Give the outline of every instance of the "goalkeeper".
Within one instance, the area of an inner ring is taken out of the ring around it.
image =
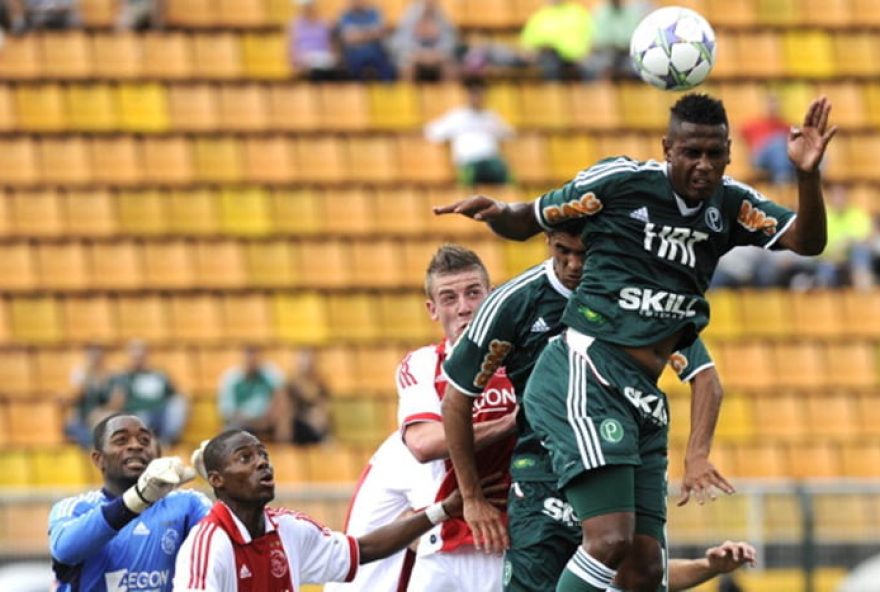
[[[49,547],[60,592],[79,590],[115,592],[126,590],[171,591],[175,560],[179,547],[189,532],[209,511],[211,503],[203,494],[191,490],[173,491],[180,485],[192,479],[196,473],[175,457],[156,458],[159,451],[154,435],[137,416],[116,413],[103,420],[94,427],[91,459],[103,476],[103,488],[64,499],[54,505],[49,516]]]

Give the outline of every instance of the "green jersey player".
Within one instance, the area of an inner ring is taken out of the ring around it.
[[[567,330],[543,350],[533,371],[523,399],[527,421],[549,449],[557,481],[581,524],[583,539],[556,585],[559,592],[607,590],[625,559],[639,565],[639,578],[617,582],[626,590],[653,591],[659,583],[663,573],[660,543],[665,525],[665,479],[654,469],[667,455],[668,415],[665,396],[657,387],[656,380],[673,351],[691,343],[709,321],[709,308],[704,293],[719,258],[733,247],[743,245],[787,249],[803,255],[819,255],[826,244],[826,225],[819,166],[836,128],[828,125],[831,103],[824,97],[811,102],[801,126],[792,128],[788,142],[789,156],[798,173],[798,215],[769,201],[752,188],[723,176],[730,157],[729,125],[722,103],[705,95],[688,94],[674,104],[663,144],[665,163],[633,161],[627,158],[608,159],[580,173],[572,182],[537,199],[533,204],[505,204],[480,195],[436,210],[436,214],[458,213],[486,221],[497,234],[519,240],[578,219],[586,249],[585,272],[562,317]]]
[[[447,441],[465,503],[466,516],[478,542],[500,540],[507,549],[504,570],[504,588],[509,592],[551,589],[581,540],[580,527],[558,489],[548,455],[520,413],[518,439],[510,467],[513,484],[508,505],[508,530],[504,527],[500,513],[480,494],[474,449],[472,406],[485,388],[487,378],[503,365],[519,398],[524,392],[527,379],[547,341],[560,333],[562,314],[572,290],[578,285],[583,267],[584,246],[574,229],[548,232],[546,237],[552,258],[520,274],[495,290],[485,301],[443,365],[449,383],[443,405]],[[707,460],[722,395],[716,371],[703,344],[699,341],[673,356],[673,367],[683,381],[692,383],[694,418],[684,488],[701,488],[702,483],[730,487]],[[682,568],[691,562],[677,559],[668,566],[673,590],[691,587],[701,582],[681,577]],[[706,571],[701,574],[706,578],[716,574]]]

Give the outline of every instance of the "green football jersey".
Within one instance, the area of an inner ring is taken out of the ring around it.
[[[563,314],[572,292],[556,276],[551,258],[529,269],[494,290],[479,307],[468,327],[456,343],[444,362],[443,369],[449,383],[463,393],[475,397],[480,395],[488,380],[500,367],[504,367],[520,402],[525,390],[525,386],[539,355],[551,337],[559,334],[563,328]],[[518,480],[554,480],[549,458],[520,413],[518,418],[519,434],[511,470]],[[689,347],[673,355],[670,362],[682,381],[688,381],[698,372],[714,364],[702,341],[697,340]]]
[[[577,219],[583,223],[583,241],[585,246],[584,275],[563,316],[563,323],[581,332],[618,345],[637,347],[654,343],[683,330],[683,343],[690,343],[709,321],[709,307],[704,295],[720,257],[734,247],[748,245],[771,248],[794,220],[794,212],[766,199],[757,190],[727,177],[709,199],[693,208],[673,192],[664,163],[653,161],[640,162],[624,157],[607,159],[578,174],[573,181],[536,199],[535,217],[546,230]]]

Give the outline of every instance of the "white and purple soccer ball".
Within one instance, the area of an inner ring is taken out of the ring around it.
[[[630,52],[634,67],[644,81],[663,90],[686,90],[698,85],[705,80],[714,64],[716,55],[716,45],[715,34],[710,24],[698,13],[687,8],[671,6],[655,10],[642,19],[631,37]]]

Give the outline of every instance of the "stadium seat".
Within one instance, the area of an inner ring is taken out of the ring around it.
[[[877,527],[877,519],[873,515],[873,509],[868,495],[855,493],[825,493],[813,497],[816,533],[818,540],[827,541],[869,541],[872,537],[872,533]],[[846,508],[847,512],[841,512],[839,508]]]
[[[831,35],[825,30],[810,30],[808,31],[790,31],[785,33],[783,39],[783,46],[786,72],[791,75],[808,78],[827,78],[836,74]]]
[[[270,460],[274,469],[274,476],[277,483],[288,485],[307,483],[309,479],[308,476],[308,463],[306,459],[307,453],[305,448],[291,445],[267,445]]]
[[[145,243],[142,248],[143,266],[145,284],[154,289],[172,288],[179,289],[192,287],[195,283],[194,258],[191,247],[187,242],[180,240],[171,240],[167,241]]]
[[[851,13],[856,17],[856,21],[859,25],[872,27],[880,25],[880,6],[872,0],[850,0],[850,5]]]
[[[223,130],[251,132],[269,129],[269,119],[268,102],[263,87],[255,84],[235,85],[221,85],[217,91],[218,95],[219,117]]]
[[[756,0],[740,0],[736,2],[729,2],[729,0],[706,0],[705,13],[715,26],[753,28],[757,21],[757,13]]]
[[[451,183],[455,177],[449,153],[447,146],[429,142],[419,135],[397,135],[397,153],[398,175],[401,181],[420,183]]]
[[[331,339],[347,343],[360,343],[375,342],[379,337],[380,332],[378,324],[378,307],[377,298],[372,294],[361,292],[347,294],[330,294],[326,297]]]
[[[827,479],[836,478],[842,475],[842,469],[838,450],[835,444],[824,441],[811,440],[807,443],[795,443],[790,446],[789,451],[788,475],[798,479],[811,478],[822,478]]]
[[[335,398],[330,401],[330,412],[333,418],[334,429],[341,443],[348,445],[374,446],[391,431],[391,426],[386,427],[383,413],[382,402],[375,399],[360,397],[354,398]],[[329,480],[350,480],[340,475],[338,479]]]
[[[791,309],[789,303],[789,293],[781,290],[741,290],[740,303],[742,314],[741,321],[744,327],[745,335],[756,337],[769,337],[778,338],[792,335]]]
[[[0,87],[0,131],[8,132],[19,128],[17,121],[16,109],[13,89],[9,85]]]
[[[320,128],[327,131],[366,131],[370,124],[370,106],[367,87],[361,84],[350,83],[342,84],[323,84],[318,87],[319,97]]]
[[[286,183],[297,180],[298,172],[294,166],[293,157],[295,146],[284,136],[277,135],[268,137],[254,136],[245,137],[241,143],[243,175],[248,182],[263,183]]]
[[[287,288],[297,285],[300,280],[300,274],[298,262],[295,251],[296,247],[291,245],[285,240],[273,240],[269,241],[252,241],[244,244],[244,255],[247,274],[247,285],[258,288]]]
[[[142,180],[141,162],[142,162],[140,146],[131,135],[92,137],[89,142],[89,156],[92,166],[92,175],[95,182],[118,186],[131,186],[139,184]]]
[[[616,85],[597,81],[587,85],[582,84],[572,85],[569,89],[569,94],[572,104],[570,109],[571,115],[571,125],[579,129],[586,129],[617,130],[621,125],[620,112]]]
[[[0,358],[0,393],[4,399],[25,399],[33,395],[37,390],[36,370],[32,357],[28,351],[19,349],[5,351]]]
[[[7,449],[5,450],[0,450],[0,487],[29,487],[33,485],[32,468],[28,454],[25,450],[17,449]],[[8,412],[8,406],[3,404],[3,415],[7,416],[5,427],[9,427]],[[4,436],[8,438],[10,431],[6,431]],[[4,534],[9,532],[5,527],[3,530]]]
[[[165,193],[155,189],[134,191],[120,191],[116,196],[116,208],[119,218],[119,226],[123,234],[137,236],[153,236],[165,234],[169,231],[168,199]]]
[[[523,113],[528,113],[529,117],[524,123],[531,128],[551,130],[565,130],[571,127],[571,101],[568,91],[569,87],[558,83],[530,83],[523,85],[520,89],[520,100]]]
[[[323,217],[325,231],[330,235],[351,237],[357,235],[364,235],[373,233],[375,227],[374,223],[373,192],[356,186],[347,189],[345,192],[333,191],[326,192],[321,201],[324,210]]]
[[[263,0],[215,0],[216,20],[217,24],[228,27],[257,27],[267,24],[267,19]]]
[[[846,477],[876,479],[880,474],[880,446],[876,446],[876,441],[871,441],[867,443],[855,441],[842,443],[841,452],[841,461],[842,475]]]
[[[51,242],[39,243],[35,246],[35,252],[40,288],[48,290],[82,290],[90,287],[88,272],[88,259],[86,249],[79,241],[66,241],[58,243]]]
[[[849,31],[844,34],[839,32],[832,37],[832,49],[835,68],[839,74],[846,76],[876,76],[880,71],[880,65],[870,57],[876,53],[878,44],[875,36],[867,31]],[[826,10],[826,16],[830,14]]]
[[[515,4],[504,0],[464,0],[464,8],[460,15],[459,23],[465,28],[492,29],[505,29],[519,25],[516,12],[514,8]]]
[[[247,78],[261,80],[285,80],[290,78],[293,73],[287,58],[287,38],[282,32],[274,33],[258,32],[254,33],[247,33],[243,36],[241,44],[243,72]]]
[[[420,102],[416,87],[408,83],[382,84],[369,84],[368,91],[371,129],[390,130],[409,130],[417,128],[423,119],[420,110]]]
[[[877,167],[872,165],[870,155],[880,148],[880,135],[876,134],[868,135],[854,135],[849,138],[849,149],[850,169],[853,175],[860,179],[865,179],[875,182],[880,181],[880,171]]]
[[[347,345],[331,344],[316,351],[318,368],[322,376],[326,377],[328,387],[333,397],[337,397],[341,394],[357,394],[359,390],[359,378],[357,374],[355,348]]]
[[[47,296],[25,298],[16,298],[11,301],[10,314],[10,324],[13,341],[20,343],[56,343],[63,338],[60,310],[55,299]]]
[[[812,395],[805,398],[804,404],[809,434],[817,437],[831,439],[845,442],[860,435],[857,411],[856,397],[849,392],[834,392],[827,395]]]
[[[52,448],[35,450],[29,455],[33,470],[33,481],[35,485],[45,487],[60,487],[81,488],[89,484],[91,473],[88,466],[88,455],[76,445],[66,445]]]
[[[193,236],[214,235],[220,232],[219,209],[215,192],[207,189],[200,189],[188,191],[171,191],[168,212],[171,231],[175,234],[186,236]]]
[[[722,289],[710,290],[707,295],[710,304],[711,316],[711,322],[705,331],[705,335],[717,339],[730,339],[742,336],[741,311],[738,291]]]
[[[27,131],[60,131],[66,129],[68,125],[67,114],[65,107],[64,93],[60,85],[55,83],[43,83],[34,85],[22,85],[15,88],[16,119],[21,129]]]
[[[406,188],[396,189],[384,188],[375,192],[372,210],[375,214],[375,229],[380,235],[389,236],[422,236],[427,229],[427,218],[432,215],[427,205],[425,194],[420,190],[413,188]]]
[[[398,180],[399,168],[397,160],[397,145],[389,136],[354,136],[347,139],[345,149],[345,160],[346,178],[357,183],[391,184]]]
[[[783,58],[783,51],[777,33],[763,30],[741,32],[737,37],[737,52],[742,70],[737,74],[763,79],[773,79],[781,77],[785,72]]]
[[[171,338],[178,341],[188,343],[206,343],[215,342],[222,338],[222,332],[221,313],[218,299],[210,295],[173,295],[168,299],[169,324],[171,331]]]
[[[504,150],[511,168],[516,178],[522,183],[544,183],[551,177],[548,151],[545,138],[542,134],[526,132],[513,138],[504,144]]]
[[[269,234],[271,229],[271,203],[269,193],[259,188],[252,187],[243,189],[223,189],[220,193],[220,222],[223,233],[236,236],[263,236]]]
[[[831,338],[839,336],[843,329],[843,325],[838,292],[827,291],[793,292],[788,295],[789,302],[792,312],[792,323],[795,335],[800,337]]]
[[[80,185],[89,184],[92,180],[92,173],[89,148],[85,138],[76,136],[67,136],[51,137],[45,136],[37,142],[41,171],[40,175],[43,182],[55,184]]]
[[[165,15],[166,21],[168,25],[179,26],[185,29],[190,28],[197,28],[213,26],[217,24],[218,15],[215,4],[215,0],[169,0],[166,2]]]
[[[221,123],[219,116],[218,93],[216,87],[208,83],[192,83],[190,84],[173,84],[168,87],[168,93],[170,124],[171,128],[176,131],[214,131],[220,129],[226,122]]]
[[[147,137],[142,140],[143,170],[143,176],[144,180],[151,183],[167,185],[176,185],[189,183],[193,181],[195,176],[193,164],[193,157],[189,142],[186,138],[178,136],[170,136],[168,137]],[[172,217],[172,223],[177,223],[176,218]],[[183,224],[190,223],[187,221],[179,221]]]
[[[509,125],[515,128],[520,128],[525,122],[520,97],[519,88],[511,83],[497,83],[489,86],[486,95],[486,108],[496,111],[499,116]]]
[[[853,13],[851,11],[850,0],[802,0],[800,15],[803,23],[812,27],[827,28],[835,28],[848,27],[854,24]]]
[[[143,50],[140,36],[116,32],[94,32],[90,35],[92,60],[95,75],[100,79],[137,79],[143,75]]]
[[[754,397],[755,425],[756,433],[770,439],[794,441],[803,438],[808,433],[801,396],[785,391],[781,391]]]
[[[786,26],[794,25],[799,22],[801,17],[799,7],[797,0],[757,0],[757,23],[763,25]]]
[[[227,346],[215,347],[208,346],[198,348],[195,352],[196,380],[195,387],[198,398],[202,398],[212,401],[216,404],[218,392],[224,373],[231,368],[240,365],[242,358],[242,351],[240,347]]]
[[[306,449],[306,456],[308,464],[308,470],[309,482],[354,482],[360,470],[353,458],[352,454],[348,448],[333,444],[323,444],[317,446],[313,446]]]
[[[308,287],[321,288],[343,288],[351,285],[351,272],[350,242],[339,240],[328,240],[326,241],[308,241],[301,244],[299,251],[299,264],[302,282]]]
[[[466,217],[446,214],[440,216],[433,214],[433,207],[452,204],[462,198],[462,190],[458,187],[449,189],[428,189],[427,194],[428,216],[427,221],[428,231],[431,235],[454,238],[479,234],[482,228]]]
[[[542,233],[524,242],[517,241],[505,241],[503,245],[505,270],[508,277],[512,277],[528,268],[538,264],[542,261],[547,258],[548,250],[545,237]]]
[[[148,32],[141,35],[143,47],[143,73],[145,77],[163,80],[189,80],[195,75],[195,71],[191,45],[188,36],[182,32]]]
[[[65,339],[76,343],[97,342],[107,343],[113,341],[116,337],[116,319],[109,297],[101,295],[91,295],[87,296],[65,297],[62,302],[63,328]]]
[[[718,422],[714,436],[719,440],[725,442],[743,443],[751,440],[755,434],[755,422],[752,398],[739,392],[725,394]],[[726,380],[723,374],[722,381]]]
[[[462,85],[457,83],[441,83],[436,85],[421,85],[416,88],[419,96],[419,111],[422,115],[421,123],[427,123],[441,116],[451,110],[465,105],[467,101],[467,94]]]
[[[204,33],[196,34],[193,38],[194,73],[196,77],[214,80],[231,80],[241,78],[243,73],[241,49],[238,35],[229,32],[221,33]]]
[[[13,242],[0,244],[0,290],[4,291],[29,290],[33,289],[38,285],[39,277],[39,267],[34,249],[26,242]]]
[[[75,30],[68,30],[63,32],[58,31],[40,36],[42,66],[43,74],[49,78],[78,79],[90,78],[94,75],[92,58],[87,34],[83,31]]]
[[[113,242],[100,242],[89,245],[89,269],[91,286],[98,289],[129,290],[143,287],[145,279],[143,269],[143,263],[139,247],[131,241],[115,241]]]
[[[219,137],[198,137],[193,140],[193,160],[195,167],[195,180],[205,183],[213,183],[228,184],[243,180],[241,151],[238,138],[231,136],[221,136]]]
[[[857,416],[860,422],[859,431],[864,435],[875,439],[880,437],[880,404],[880,398],[874,393],[870,391],[858,394],[855,399],[857,407]]]
[[[867,120],[865,98],[861,83],[849,81],[841,82],[828,82],[818,85],[817,94],[828,96],[833,103],[835,112],[835,122],[842,127],[859,127],[864,126]]]
[[[775,376],[774,385],[780,388],[791,388],[807,390],[819,390],[828,386],[827,371],[827,362],[825,349],[820,342],[807,340],[792,342],[779,342],[772,345],[772,358],[771,362]]]
[[[68,125],[71,130],[78,131],[112,131],[118,126],[114,92],[108,84],[77,84],[67,87],[65,94],[66,111],[68,115]]]
[[[272,337],[273,320],[270,315],[270,307],[266,298],[261,294],[226,294],[221,297],[221,313],[223,334],[226,339],[251,343],[259,343],[269,341]]]
[[[37,400],[33,401],[15,400],[10,402],[9,407],[10,443],[14,445],[37,446],[61,444],[62,440],[62,419],[59,407],[55,402],[48,400]]]
[[[118,227],[115,208],[115,198],[105,189],[92,189],[85,191],[74,190],[66,193],[63,200],[67,232],[70,234],[92,238],[112,236],[118,233]]]
[[[830,343],[827,350],[828,360],[828,377],[831,384],[844,388],[863,389],[875,388],[877,384],[877,354],[874,344],[867,342],[855,341],[840,343]]]
[[[626,156],[638,160],[642,160],[662,158],[662,148],[660,143],[655,137],[637,133],[620,133],[600,136],[598,140],[598,154],[613,156]]]
[[[619,110],[622,118],[622,125],[630,130],[637,130],[652,131],[665,129],[668,123],[669,113],[669,108],[677,97],[672,94],[658,95],[655,89],[649,85],[634,82],[620,85],[618,91]]]
[[[197,398],[191,401],[191,406],[186,426],[183,435],[183,440],[197,445],[201,440],[214,437],[223,429],[223,422],[219,415],[216,399],[207,399]]]
[[[31,355],[34,371],[35,387],[37,392],[57,400],[61,399],[70,400],[76,395],[71,384],[71,373],[80,360],[81,354],[78,349],[66,348],[55,349],[39,348]]]
[[[287,131],[312,131],[319,128],[321,117],[321,102],[318,86],[310,84],[283,84],[279,85],[272,85],[267,89],[270,120],[272,129]]]
[[[554,181],[561,183],[574,178],[579,171],[592,164],[597,160],[596,144],[588,134],[579,134],[577,135],[554,135],[549,138],[548,146],[551,170]]]
[[[273,304],[276,338],[282,342],[300,345],[320,345],[329,341],[329,322],[325,298],[321,294],[314,292],[290,294],[279,293],[275,295]]]
[[[345,164],[346,160],[346,148],[342,139],[332,136],[299,137],[295,143],[295,159],[301,180],[305,182],[322,183],[337,183],[347,181]]]
[[[50,237],[59,236],[65,232],[64,217],[64,207],[60,195],[53,191],[45,190],[41,191],[18,191],[11,194],[11,208],[12,224],[15,234],[24,237]],[[0,141],[0,149],[2,149],[2,141]]]
[[[167,301],[159,295],[149,294],[151,295],[121,296],[116,299],[117,321],[117,329],[119,338],[123,340],[142,339],[150,343],[161,343],[167,341],[170,333],[168,317]]]
[[[3,79],[20,80],[39,79],[43,74],[40,53],[39,38],[33,34],[23,36],[11,36],[7,39],[4,39],[3,58],[0,62],[0,75]]]
[[[378,304],[381,334],[382,339],[391,342],[420,342],[432,340],[436,334],[436,330],[427,313],[424,294],[420,292],[392,293],[384,292],[379,295]]]
[[[203,241],[195,242],[192,249],[196,285],[203,287],[209,287],[225,289],[244,287],[245,283],[245,268],[243,250],[241,245],[237,240]]]
[[[725,384],[734,389],[741,389],[755,391],[766,391],[774,387],[774,370],[772,364],[772,349],[770,343],[758,341],[748,341],[744,342],[729,342],[721,344],[713,350],[714,357],[722,362],[719,364]]]
[[[157,83],[146,82],[148,83],[123,83],[117,89],[117,103],[119,107],[119,123],[120,129],[131,132],[163,132],[169,129],[168,101],[165,87]]]
[[[324,231],[324,220],[323,193],[307,188],[298,188],[296,189],[280,189],[272,192],[272,218],[274,230],[280,233],[301,236],[316,235]]]

